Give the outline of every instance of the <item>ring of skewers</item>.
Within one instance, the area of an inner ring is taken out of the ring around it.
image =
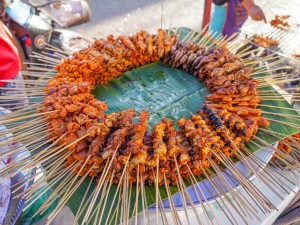
[[[225,47],[214,47],[204,48],[194,44],[181,42],[175,34],[170,34],[159,28],[158,34],[150,34],[145,31],[141,31],[134,35],[115,37],[111,35],[104,39],[96,39],[92,45],[74,54],[55,67],[57,71],[56,77],[48,81],[48,86],[44,91],[46,95],[41,112],[50,112],[48,118],[54,131],[49,135],[68,147],[70,153],[67,159],[66,166],[71,165],[74,161],[82,162],[76,171],[81,175],[89,171],[89,176],[99,178],[109,169],[108,176],[115,183],[121,182],[122,170],[126,165],[129,173],[127,184],[137,182],[136,173],[143,173],[143,179],[151,184],[158,180],[158,184],[162,185],[166,182],[174,185],[178,184],[178,175],[185,177],[190,176],[189,167],[194,175],[202,175],[203,169],[211,167],[211,159],[218,163],[217,154],[223,154],[229,157],[235,156],[239,147],[243,146],[244,142],[254,137],[259,126],[269,126],[269,121],[261,115],[261,110],[257,108],[260,98],[257,88],[259,82],[250,76],[254,68],[244,68],[244,63]],[[98,100],[90,93],[95,84],[106,84],[111,80],[132,69],[158,60],[175,68],[182,69],[190,73],[206,84],[211,93],[207,96],[203,108],[189,119],[182,117],[177,122],[179,129],[175,128],[173,121],[169,119],[163,119],[153,127],[152,133],[148,133],[148,122],[150,115],[146,110],[141,111],[137,123],[132,123],[136,113],[134,109],[123,110],[115,113],[105,114],[107,107],[106,103]],[[108,161],[111,166],[106,168]]]

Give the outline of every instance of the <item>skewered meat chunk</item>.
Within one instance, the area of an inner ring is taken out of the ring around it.
[[[166,124],[165,124],[161,122],[159,123],[157,123],[153,128],[152,137],[153,135],[153,146],[154,152],[155,154],[159,154],[162,156],[166,154],[167,153],[167,149],[166,145],[163,140],[163,139],[165,135]]]
[[[148,112],[144,110],[142,110],[140,116],[140,118],[137,124],[133,125],[131,140],[128,142],[127,147],[124,152],[125,155],[131,154],[135,154],[139,152],[139,151],[143,151],[145,148],[144,143],[143,145],[144,137],[148,129],[148,120],[150,116]]]
[[[106,159],[110,157],[114,154],[114,152],[118,150],[123,143],[125,142],[125,138],[128,134],[128,130],[125,128],[115,131],[111,136],[110,136],[107,142],[106,146],[100,154],[101,154],[103,159]]]
[[[275,45],[276,46],[280,44],[277,40],[273,39],[274,38],[260,36],[256,36],[253,40],[253,42],[257,44],[262,47],[267,48],[268,48]]]
[[[262,111],[257,108],[261,99],[258,94],[258,81],[250,76],[254,68],[246,68],[243,62],[239,59],[226,48],[214,46],[207,48],[191,43],[180,42],[175,33],[171,35],[160,28],[156,34],[150,34],[143,30],[134,35],[115,37],[111,34],[106,38],[95,39],[94,43],[65,59],[55,67],[57,71],[55,78],[49,80],[45,93],[44,105],[40,108],[40,112],[48,112],[51,131],[50,137],[55,140],[63,136],[59,142],[69,148],[70,154],[66,161],[66,165],[71,165],[77,161],[82,164],[75,169],[80,176],[89,171],[89,176],[95,176],[98,181],[104,171],[105,165],[112,160],[107,172],[107,179],[112,178],[114,183],[130,184],[137,182],[137,173],[143,173],[144,180],[151,184],[157,181],[160,186],[166,183],[176,185],[179,181],[179,175],[183,177],[189,177],[191,172],[195,175],[200,175],[211,166],[210,162],[219,163],[218,155],[231,157],[237,154],[238,148],[246,141],[251,139],[257,132],[259,126],[269,126],[269,121],[261,115]],[[149,63],[161,61],[175,68],[182,69],[194,75],[206,84],[211,93],[206,98],[203,109],[189,118],[180,118],[177,122],[180,129],[176,129],[171,119],[163,119],[153,127],[152,135],[148,133],[148,121],[150,116],[147,111],[142,110],[138,122],[133,124],[136,114],[134,109],[122,110],[118,112],[106,114],[107,106],[104,102],[98,100],[89,92],[97,84],[105,84],[129,70]],[[124,167],[127,171],[127,182],[120,178]],[[157,178],[156,171],[160,172]]]
[[[286,21],[290,16],[291,15],[286,15],[278,16],[280,15],[275,15],[275,19],[271,20],[270,23],[272,26],[283,30],[287,30],[291,27],[289,23]]]

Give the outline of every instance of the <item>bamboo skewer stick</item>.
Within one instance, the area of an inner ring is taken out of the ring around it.
[[[221,179],[222,185],[226,185],[225,186],[230,193],[232,195],[239,206],[244,213],[245,217],[247,212],[250,217],[251,217],[251,213],[253,215],[260,221],[260,219],[257,214],[258,212],[246,199],[239,195],[234,192],[231,188],[233,184],[230,184],[229,182],[222,173],[222,172],[218,166],[213,161],[209,159],[209,160],[211,163],[213,168],[217,173],[219,179]],[[242,210],[242,206],[244,206],[246,207],[245,211]],[[211,174],[213,174],[212,171]],[[249,209],[249,213],[248,211]]]
[[[148,213],[147,214],[147,221],[146,218],[146,209],[148,208],[147,201],[144,184],[144,180],[143,173],[141,175],[141,193],[143,197],[142,198],[143,215],[143,217],[145,222],[146,220],[148,225],[150,224],[150,221]]]
[[[279,113],[275,113],[264,111],[262,111],[263,114],[267,114],[271,115],[278,116],[286,118],[287,117],[292,118],[296,120],[300,119],[300,115],[286,114]]]
[[[43,172],[44,172],[42,168],[40,167],[39,167],[35,170],[38,171],[40,168],[40,171],[36,173],[36,172],[34,173],[29,173],[25,174],[21,177],[19,178],[17,182],[9,187],[9,189],[22,187],[26,185],[22,184],[28,180],[33,180],[37,179],[38,181],[38,177],[40,177]]]
[[[6,99],[10,99],[11,101],[12,97],[14,99],[25,98],[23,97],[28,98],[28,96],[36,96],[41,97],[47,95],[43,92],[39,92],[37,91],[35,92],[29,92],[22,94],[16,94],[4,95],[0,96],[0,100]]]
[[[238,148],[227,133],[225,130],[225,133],[228,138],[233,145],[237,152],[235,155],[239,160],[243,162],[250,171],[252,171],[259,180],[270,188],[277,196],[283,200],[282,198],[273,187],[269,185],[269,182],[267,182],[257,173],[255,169],[253,169],[249,162],[245,158],[241,151]]]
[[[120,221],[120,218],[118,217],[119,213],[119,207],[118,207],[117,208],[117,209],[111,219],[109,225],[111,225],[113,221],[114,217],[115,214],[116,219],[115,217],[115,221],[114,225],[118,225],[118,223],[116,222]],[[118,206],[122,203],[121,202],[121,198],[122,200],[121,195],[121,191],[119,191],[119,193],[117,205]],[[99,223],[98,225],[100,225]]]
[[[232,52],[234,52],[241,48],[242,47],[250,42],[252,38],[246,38],[245,40],[241,41],[239,40],[241,39],[236,39],[236,41],[229,44],[228,48],[232,50]]]
[[[42,88],[38,88],[28,87],[21,88],[20,86],[19,88],[13,87],[0,87],[0,90],[22,90],[26,91],[37,90],[44,90]]]
[[[43,125],[39,127],[25,133],[20,134],[15,136],[2,138],[2,142],[0,143],[0,147],[3,147],[12,144],[16,142],[19,142],[30,139],[32,134],[33,136],[37,130],[38,132],[39,130],[39,135],[44,135],[42,134],[47,133],[53,130],[54,129],[48,129]],[[41,129],[43,126],[44,128],[45,129]]]
[[[0,118],[7,117],[5,116],[17,114],[22,112],[25,111],[29,110],[30,112],[30,110],[34,111],[36,107],[37,108],[39,106],[40,106],[43,104],[40,102],[36,103],[33,103],[29,106],[25,106],[23,109],[12,112],[11,112],[7,114],[0,115]]]
[[[121,209],[119,223],[122,224],[126,223],[126,221],[124,221],[125,213],[125,206],[124,206],[126,199],[125,201],[126,196],[125,198],[126,193],[125,188],[127,184],[126,180],[127,181],[128,180],[127,175],[127,170],[125,170],[124,184],[123,184],[121,196],[119,197],[121,197],[121,201],[119,206]]]
[[[279,106],[272,105],[260,104],[259,102],[258,106],[268,107],[271,108],[275,108],[287,110],[298,112],[300,112],[300,110],[298,109],[291,108]]]
[[[268,118],[269,121],[271,121],[281,124],[296,128],[298,128],[299,130],[300,126],[296,125],[292,123],[280,121]]]
[[[127,169],[126,174],[127,178],[126,179],[126,184],[124,190],[126,190],[124,194],[125,194],[124,209],[124,222],[127,223],[128,223],[130,214],[131,204],[132,185],[132,183],[131,181],[129,185],[129,171]],[[127,188],[129,186],[129,191]]]
[[[24,127],[20,126],[20,125],[9,128],[6,129],[1,132],[0,133],[1,140],[4,140],[5,138],[5,136],[10,135],[10,136],[14,135],[18,135],[29,131],[34,128],[39,127],[48,127],[50,124],[45,120],[43,121],[42,119],[38,118],[39,119],[34,119],[34,123],[26,123],[26,122],[21,125],[25,124],[24,125]]]
[[[214,178],[211,178],[210,180],[210,184],[213,185],[214,189],[219,191],[221,195],[223,195],[226,200],[233,208],[244,221],[246,224],[246,217],[245,219],[246,214],[237,200],[237,199],[234,198],[235,201],[237,206],[235,206],[226,194],[223,189]],[[206,171],[206,176],[212,176],[213,174],[214,173],[209,173],[210,171],[208,168]],[[244,216],[239,212],[239,208],[241,210],[244,215]],[[231,196],[234,197],[234,196],[235,195]],[[224,184],[223,182],[222,184]]]
[[[47,112],[41,113],[39,113],[31,115],[20,117],[22,118],[18,118],[10,119],[2,120],[1,123],[2,124],[13,122],[22,120],[32,118],[39,116],[50,114],[54,112],[58,112],[60,110],[56,110]]]
[[[73,184],[77,181],[77,179],[81,173],[86,164],[90,158],[90,155],[89,155],[83,164],[79,171],[75,176],[71,182],[71,183],[65,192],[60,201],[54,210],[47,218],[48,219],[46,225],[50,225],[50,224],[54,218],[67,202],[68,200],[81,184],[93,168],[94,166],[94,165],[90,168],[88,172],[84,173],[84,174],[81,178],[72,189]]]
[[[279,135],[281,135],[281,137],[276,136],[276,138],[277,138],[281,139],[286,137],[286,134],[281,133],[269,130],[263,128],[259,128],[259,130],[260,130],[267,133],[268,132],[272,134],[274,137],[274,134]]]
[[[203,192],[202,189],[197,181],[197,180],[192,172],[190,167],[189,167],[187,163],[187,166],[189,173],[191,177],[191,181],[193,185],[192,186],[194,191],[197,198],[197,199],[201,205],[202,209],[204,210],[207,221],[208,221],[212,224],[213,224],[212,220],[209,215],[208,210],[207,211],[206,206],[208,207],[210,213],[212,213],[214,217],[215,218],[218,225],[220,225],[219,221],[218,221],[217,217],[214,212],[214,211],[210,206],[210,204],[208,204],[208,201]],[[203,197],[206,204],[207,205],[204,205],[201,198],[200,197],[198,192],[200,192],[201,196]]]
[[[187,210],[187,206],[184,196],[182,188],[182,181],[180,180],[180,176],[181,176],[179,172],[179,168],[177,164],[176,156],[174,154],[173,156],[176,167],[177,177],[178,177],[177,182],[177,187],[179,191],[180,197],[181,195],[181,199],[183,206],[184,210],[188,225],[189,223],[190,225],[190,221],[189,216]]]
[[[223,46],[223,45],[225,46],[230,44],[228,43],[231,43],[237,40],[237,38],[239,34],[240,33],[236,32],[234,33],[223,41],[224,42],[222,42],[217,45]]]
[[[272,169],[268,169],[268,165],[266,165],[263,171],[261,171],[267,173],[270,177],[274,177],[274,182],[276,182],[286,194],[291,193],[289,192],[294,192],[294,190],[288,186],[286,184],[284,188],[284,186],[282,185],[287,183],[287,182],[294,186],[297,184],[293,180],[288,177],[283,175],[279,172],[276,170]],[[266,163],[262,161],[258,158],[258,157],[254,157],[256,158],[256,161],[261,161],[259,162]],[[271,175],[271,173],[276,173],[276,178],[275,175]],[[286,189],[288,188],[289,190]],[[252,154],[251,156],[253,156]],[[280,177],[282,178],[279,178]]]
[[[276,97],[280,98],[281,97],[286,98],[290,98],[292,97],[298,99],[300,97],[300,93],[295,93],[297,94],[292,93],[289,93],[285,94],[280,94],[276,95],[272,94],[263,94],[258,96],[265,97]]]
[[[156,206],[155,204],[156,208],[156,225],[160,224],[159,223],[158,216],[159,215],[158,208],[158,195],[159,191],[158,184],[158,179],[157,179],[155,183],[155,190]],[[159,166],[157,166],[156,169],[156,177],[158,178],[159,174]],[[159,165],[159,152],[157,155],[156,165]]]
[[[164,182],[167,194],[167,198],[169,202],[171,210],[173,222],[177,224],[181,223],[176,209],[172,200],[169,186],[165,176],[165,174],[163,174],[164,178]],[[144,217],[144,221],[146,221],[145,215]],[[149,224],[149,221],[148,222]]]
[[[96,187],[98,187],[97,191],[99,192],[101,187],[102,186],[104,181],[107,176],[109,170],[107,169],[106,171],[104,168],[104,173],[102,173],[100,178],[98,182],[98,186]],[[83,220],[83,224],[84,223],[86,222],[89,215],[92,209],[91,205],[92,206],[93,206],[97,198],[95,196],[91,201],[91,203]],[[111,159],[109,160],[111,161],[107,161],[107,162],[108,167],[106,168],[111,168],[112,163],[116,155],[117,149],[118,151],[119,146],[117,146]],[[99,194],[96,191],[97,195]]]
[[[286,80],[278,80],[280,81],[275,81],[262,83],[258,85],[258,88],[262,88],[267,87],[271,85],[278,84],[286,83],[288,81]],[[291,79],[287,80],[290,82],[291,81],[296,81],[300,80],[300,78],[294,78],[296,79]]]
[[[9,151],[5,151],[7,152],[7,156],[4,156],[0,158],[3,160],[5,160],[16,155],[20,155],[20,157],[24,156],[25,154],[25,157],[28,153],[28,151],[23,147],[25,146],[21,146],[20,149],[21,149],[20,151],[15,153],[14,151],[10,156]],[[14,166],[16,165],[11,164],[7,165],[0,170],[0,173],[2,177],[3,180],[5,175],[9,175],[9,171],[8,173],[7,171],[12,168],[9,168]],[[44,143],[50,142],[46,139],[44,139]],[[10,162],[13,163],[17,160],[12,161],[14,162]],[[18,162],[20,163],[19,160]]]
[[[270,152],[271,153],[273,153],[275,150],[275,153],[278,153],[278,155],[276,154],[272,155],[277,158],[278,158],[288,165],[292,165],[291,164],[287,162],[285,157],[283,153],[278,151],[277,149],[272,146],[268,144],[268,149],[264,149]],[[250,142],[257,146],[261,148],[265,148],[265,146],[262,146],[255,142],[250,140],[249,142]],[[283,155],[283,157],[280,156]]]
[[[60,170],[64,168],[64,166],[63,164],[59,165],[57,170],[53,175],[48,178],[48,176],[45,176],[51,168],[52,163],[56,162],[56,159],[52,159],[48,161],[42,166],[43,165],[39,165],[35,168],[35,172],[37,175],[40,171],[41,172],[43,173],[43,176],[39,176],[35,181],[35,185],[39,182],[41,183],[45,181],[45,182],[51,180],[49,179],[54,180],[51,178],[55,177],[63,171]],[[26,190],[26,193],[29,193],[29,191],[27,192]],[[39,171],[37,174],[36,172],[38,171]],[[30,172],[29,175],[31,174]]]
[[[59,143],[59,141],[67,134],[64,134],[45,149],[45,151],[41,151],[38,153],[34,155],[33,154],[32,162],[26,165],[26,167],[34,166],[37,163],[35,162],[39,162],[41,164],[46,161],[52,158],[58,154],[62,153],[65,151],[66,147],[63,147],[66,145],[60,145],[52,149],[51,148]],[[44,152],[48,151],[47,152],[47,153]],[[26,168],[21,168],[24,169]],[[49,150],[50,149],[52,150]]]
[[[196,32],[195,30],[191,30],[191,32],[190,30],[182,40],[183,43],[190,43],[191,40]]]
[[[238,169],[231,159],[225,156],[221,150],[218,150],[218,151],[216,154],[213,150],[212,152],[231,172],[234,176],[234,180],[235,178],[244,188],[250,192],[251,192],[251,195],[256,198],[256,202],[257,200],[262,207],[263,207],[265,212],[269,211],[271,205],[271,208],[275,208],[271,202],[254,186],[250,183],[248,183],[244,181],[248,179],[243,175],[245,174],[240,173]]]
[[[256,136],[255,139],[259,141],[259,142],[264,144],[266,146],[274,151],[278,154],[284,156],[285,159],[281,159],[284,160],[286,162],[285,158],[286,159],[288,160],[292,163],[295,164],[299,163],[297,161],[290,156],[281,151],[279,151],[279,150],[275,148],[271,145],[265,141],[261,139]],[[293,169],[297,170],[299,169],[295,168]]]
[[[282,101],[287,102],[286,99],[282,98],[284,97],[281,98],[277,97],[279,98],[264,97],[266,98],[261,98],[262,100],[267,101]],[[293,98],[293,102],[297,102],[300,101],[296,99],[294,100]]]
[[[280,138],[286,138],[286,135],[281,133],[265,129],[259,129],[262,131],[270,135],[276,139],[276,140],[279,139],[278,136],[275,135],[279,135],[284,136]],[[296,147],[295,151],[298,151],[299,144],[299,140],[298,140],[295,138],[291,136],[288,136],[288,137],[292,142],[288,144],[293,146],[294,144],[292,143],[295,143],[295,147]],[[286,141],[283,139],[279,141],[284,142]],[[296,164],[300,166],[300,164],[298,163]]]
[[[286,184],[284,183],[288,182],[293,186],[297,185],[292,181],[292,180],[285,176],[284,176],[276,170],[267,170],[265,169],[269,166],[264,164],[266,163],[254,154],[244,147],[243,150],[251,157],[256,159],[254,161],[258,164],[265,165],[264,170],[261,171],[267,173],[271,178],[275,178],[272,180],[277,183],[286,194],[290,193],[291,192],[289,191],[294,192],[294,190],[287,186],[290,189],[288,190],[281,184]],[[277,175],[283,178],[284,179],[282,179],[278,177],[274,177],[276,176],[272,174],[275,173]]]
[[[169,224],[167,218],[164,206],[162,202],[162,200],[161,195],[159,189],[158,192],[158,198],[159,210],[161,213],[162,222],[165,224]],[[154,176],[154,180],[155,180],[157,184],[158,181],[158,177],[154,175],[153,175]]]
[[[283,72],[284,73],[277,73],[269,75],[255,76],[255,80],[258,80],[260,82],[274,78],[279,78],[286,77],[289,75],[287,74]]]
[[[86,191],[82,199],[82,201],[81,201],[74,219],[73,225],[76,225],[76,222],[80,222],[78,221],[79,217],[79,213],[80,213],[83,206],[83,203],[86,201],[89,190],[90,192],[91,185],[94,180],[94,177],[91,178]]]
[[[50,50],[53,51],[58,54],[59,53],[63,56],[68,56],[70,55],[68,51],[62,50],[54,46],[47,43],[46,44],[46,50]]]
[[[279,57],[275,54],[271,54],[271,55],[266,56],[262,58],[255,60],[253,60],[245,64],[246,66],[250,66],[253,67],[259,63],[261,62],[265,62],[273,60],[275,60],[275,62],[269,63],[268,66],[273,66],[283,62],[284,60],[277,58]],[[265,65],[263,65],[256,68],[260,69],[258,68],[263,68],[267,66]]]
[[[24,114],[25,115],[39,114],[37,110],[37,109],[34,108],[30,110],[26,110],[28,109],[26,108],[23,109],[18,111],[12,112],[11,113],[2,115],[3,120],[0,121],[3,121],[5,119],[20,118],[23,118]],[[27,122],[31,122],[32,120],[31,121],[27,121]]]
[[[28,62],[23,62],[23,64],[28,65],[39,66],[43,66],[41,67],[46,66],[48,65],[44,63],[42,63]],[[48,62],[50,64],[55,65],[58,64],[50,61],[48,61]]]
[[[126,169],[127,171],[127,167],[130,157],[131,157],[131,153],[126,161],[125,165],[120,178],[120,182],[118,184],[117,189],[114,196],[112,200],[111,207],[110,206],[109,211],[107,217],[108,219],[111,213],[112,209],[112,208],[117,196],[117,194],[119,190],[121,185],[121,181],[122,181],[125,174]],[[105,225],[107,225],[108,221],[108,220],[105,223]]]
[[[10,157],[14,154],[18,154],[26,152],[27,154],[27,149],[23,146],[21,146],[17,148],[12,151],[8,150],[10,151],[5,152],[5,154],[0,156],[2,157],[0,158],[4,159],[6,157]],[[40,141],[40,139],[42,143],[38,145],[31,149],[30,150],[29,152],[32,152],[38,149],[42,146],[52,141],[51,139],[49,140],[50,139],[45,139],[45,137],[44,136],[39,139],[36,141]],[[2,170],[1,169],[0,174],[2,174]],[[24,151],[19,151],[22,150]]]
[[[2,146],[6,144],[12,144],[14,140],[15,141],[18,142],[17,138],[23,138],[23,141],[26,141],[26,137],[28,137],[28,134],[39,136],[46,130],[52,131],[51,130],[53,129],[49,128],[48,127],[49,123],[45,121],[40,123],[33,125],[31,130],[27,127],[25,127],[22,131],[22,127],[18,126],[13,126],[7,129],[10,130],[14,130],[13,134],[12,131],[11,133],[5,132],[7,130],[3,130],[1,138],[2,142],[0,145]],[[40,133],[33,133],[33,131],[37,131]]]
[[[169,224],[166,214],[165,208],[163,204],[163,200],[159,191],[159,204],[161,215],[162,222],[165,224]]]
[[[212,191],[216,191],[214,192],[218,193],[218,191],[214,186],[214,185],[211,181],[211,180],[207,175],[206,171],[205,170],[201,165],[200,168],[205,176],[206,176],[208,180],[211,187],[208,187],[206,183],[205,182],[203,183],[206,189],[214,199],[215,201],[222,210],[224,214],[231,224],[238,224],[230,210],[228,208],[226,202],[222,199],[224,198],[217,198]]]
[[[46,181],[51,179],[52,178],[54,173],[58,170],[59,166],[59,165],[63,164],[66,159],[76,150],[74,148],[74,150],[67,152],[60,157],[55,158],[56,163],[57,163],[56,165],[51,167],[51,169],[48,169],[47,173],[45,177],[45,179]],[[66,145],[62,145],[63,148]]]
[[[86,177],[87,177],[89,172],[93,169],[93,165],[80,179],[76,185],[70,191],[68,190],[64,192],[64,198],[61,199],[56,209],[52,212],[48,218],[47,224],[50,224],[51,222],[59,211],[61,210],[66,203],[71,197],[77,189],[82,183]],[[76,177],[77,180],[77,176],[74,177],[73,182]]]
[[[48,82],[49,81],[43,80],[1,80],[3,79],[0,80],[1,82],[10,83],[18,83],[26,85],[28,84],[29,86],[29,84],[38,85],[45,86],[46,88],[46,86]]]
[[[108,198],[111,186],[112,186],[114,174],[115,173],[115,169],[114,171],[113,169],[111,177],[109,182],[106,181],[106,183],[103,188],[102,191],[100,201],[102,203],[103,201],[103,206],[102,209],[100,217],[97,216],[98,219],[99,217],[99,223],[101,223],[104,213]],[[93,217],[93,213],[90,218],[91,219],[86,222],[89,223],[89,222]],[[99,203],[99,208],[98,208],[99,210],[101,205],[102,207],[102,204],[100,204]],[[107,186],[108,184],[107,191],[105,187],[106,186]],[[104,198],[104,203],[103,200]],[[96,220],[95,223],[97,220],[96,218]],[[96,210],[95,211],[96,213]]]
[[[23,134],[24,137],[25,132],[30,131],[33,129],[33,128],[42,127],[47,127],[49,126],[49,122],[47,121],[45,117],[36,117],[35,119],[33,116],[31,120],[22,119],[24,118],[21,117],[17,118],[19,117],[10,116],[12,117],[7,117],[2,120],[3,121],[5,120],[6,122],[6,119],[11,121],[11,123],[3,123],[3,128],[1,134],[3,134],[2,140],[4,140],[6,135],[13,136],[19,135]],[[32,129],[30,129],[30,125],[31,127]]]
[[[89,219],[87,223],[88,223],[92,220],[93,216],[94,216],[94,218],[93,221],[94,219],[93,225],[97,225],[98,220],[100,213],[100,205],[102,204],[99,204],[94,211]],[[106,188],[108,183],[107,180],[104,184],[103,191],[102,189],[101,196],[99,202],[103,203],[101,202],[103,202],[103,198],[105,191],[106,193]],[[99,223],[101,223],[101,219],[99,219]],[[95,216],[94,215],[94,213],[96,213]],[[103,207],[102,210],[104,210]]]
[[[52,73],[54,74],[50,73],[43,73],[31,71],[30,72],[28,71],[26,72],[22,72],[23,77],[24,76],[27,76],[31,78],[32,77],[36,77],[42,79],[48,80],[54,78],[54,75],[56,74]],[[27,87],[27,88],[31,88],[29,87],[31,86]]]
[[[245,56],[250,55],[250,54],[259,52],[259,50],[257,49],[249,50],[253,47],[250,46],[244,49],[240,52],[237,54],[235,55],[239,58],[241,58]],[[251,63],[249,64],[253,63],[253,60],[250,60]],[[245,64],[246,65],[247,65],[246,61]]]
[[[63,179],[63,180],[56,188],[56,192],[51,194],[47,199],[39,208],[35,213],[34,216],[39,214],[46,207],[54,202],[56,193],[59,193],[62,187],[67,187],[67,182],[68,182],[73,178],[75,174],[73,170],[79,165],[79,162],[72,164],[66,168],[62,172],[56,179],[49,182],[48,187],[45,188],[40,190],[35,193],[33,192],[35,191],[41,186],[37,185],[36,184],[34,190],[30,190],[30,192],[26,193],[27,197],[25,196],[27,200],[29,203],[25,206],[24,210],[28,209],[31,205],[45,193],[49,190],[58,182]]]
[[[278,67],[271,69],[270,69],[263,67],[256,67],[256,69],[253,73],[252,72],[250,76],[257,77],[261,77],[265,76],[264,73],[270,73],[276,71],[288,69],[290,68],[286,66],[280,66],[282,67]]]
[[[36,53],[38,52],[33,52],[33,55],[32,53],[31,57],[36,58],[38,58],[40,60],[47,60],[46,62],[60,63],[61,60],[56,59],[52,57],[50,57],[48,53],[44,54]]]
[[[62,146],[63,147],[65,147],[60,150],[58,152],[57,149],[59,149],[61,146],[57,146],[59,147],[52,149],[54,150],[51,150],[56,152],[51,156],[49,157],[53,157],[53,155],[57,155],[63,150],[66,148],[67,148],[73,144],[78,142],[76,141],[80,141],[78,140],[74,141],[76,142],[69,144],[71,145],[65,146],[67,147]],[[67,158],[70,153],[65,153],[68,155],[66,156]],[[49,158],[47,158],[42,161],[45,161]],[[28,167],[28,165],[24,165],[27,166],[24,168]],[[56,168],[58,165],[55,167]]]
[[[43,183],[48,181],[46,179],[44,176],[40,176],[32,185],[31,189],[30,190],[26,190],[24,193],[19,195],[18,198],[21,197],[27,200],[31,200],[34,199],[33,201],[29,201],[30,203],[33,202],[33,203],[44,194],[49,190],[50,190],[53,185],[59,181],[60,181],[61,178],[65,178],[67,173],[71,172],[70,171],[68,166],[67,168],[62,167],[64,166],[62,165],[58,168],[62,170],[60,170],[55,174],[56,178],[54,181],[54,179],[49,182],[48,184],[49,186],[44,189],[39,188],[44,185],[43,184]],[[54,203],[54,199],[50,198],[47,200],[46,200],[45,204],[51,199]],[[79,166],[74,163],[69,167],[73,166]],[[59,191],[59,189],[56,190]]]
[[[189,200],[190,205],[191,205],[194,212],[196,216],[196,218],[199,224],[203,224],[200,219],[199,215],[193,203],[193,202],[189,196],[189,195],[186,194],[186,188],[183,181],[181,176],[179,172],[179,168],[176,157],[174,154],[173,156],[175,162],[176,170],[178,175],[178,179],[177,181],[179,189],[181,194],[182,200],[184,207],[185,212],[188,223],[190,224],[190,219],[188,215],[187,208],[187,204],[184,197],[185,195],[188,200]]]
[[[241,210],[241,211],[243,214],[244,215],[240,214],[241,217],[247,219],[245,218],[249,216],[252,220],[251,214],[250,214],[251,210],[249,208],[250,212],[246,211],[248,210],[246,209],[243,209],[243,205],[239,202],[240,200],[241,199],[237,199],[233,192],[232,198],[233,197],[234,200],[236,205],[237,205],[236,208],[237,210]],[[225,199],[231,204],[233,204],[230,199],[226,194],[222,187],[221,188],[221,184],[224,185],[224,181],[223,183],[222,180],[220,185],[219,182],[213,178],[211,180],[214,184],[217,189],[220,190],[221,194],[224,195]],[[207,169],[207,172],[209,176],[213,176],[215,174],[209,169]],[[229,188],[229,192],[232,193],[230,190]],[[222,178],[222,175],[221,176]]]
[[[284,200],[284,198],[278,193],[274,187],[274,185],[277,189],[279,187],[276,187],[276,183],[275,183],[267,177],[261,175],[263,174],[259,173],[256,173],[254,168],[253,170],[252,168],[252,164],[251,166],[250,161],[252,162],[251,158],[248,158],[248,161],[240,150],[238,153],[239,153],[240,154],[235,154],[243,163],[249,165],[247,166],[250,170],[251,167],[251,169],[258,179],[259,180],[263,183],[274,192],[279,199]],[[259,169],[262,170],[264,168],[259,166]]]
[[[78,215],[77,217],[78,219],[76,220],[80,220],[80,217],[82,217],[84,212],[84,210],[86,210],[88,206],[91,201],[91,200],[95,193],[96,189],[94,187],[94,189],[89,196],[89,197],[85,202],[84,206],[78,209],[78,213],[77,211]]]
[[[138,225],[137,222],[138,210],[138,206],[139,200],[138,202],[139,196],[139,191],[140,193],[139,184],[139,164],[137,168],[136,182],[137,186],[136,184],[136,191],[135,202],[133,211],[132,216],[132,217],[136,218],[134,220],[134,224],[137,225]]]

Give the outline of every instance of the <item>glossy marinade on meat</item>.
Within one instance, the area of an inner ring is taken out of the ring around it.
[[[127,166],[128,184],[137,182],[136,173],[143,173],[144,180],[151,184],[157,179],[159,184],[170,183],[174,185],[178,184],[178,173],[183,177],[190,177],[190,172],[197,176],[202,174],[204,170],[210,167],[212,161],[219,163],[217,155],[222,154],[229,157],[237,155],[237,148],[242,147],[243,143],[255,136],[260,126],[269,126],[269,121],[261,115],[261,110],[257,108],[261,100],[257,88],[259,82],[250,76],[254,68],[246,68],[242,60],[233,55],[226,47],[213,47],[204,48],[194,43],[181,42],[176,35],[159,29],[157,34],[151,34],[143,30],[132,36],[123,36],[115,37],[111,34],[105,39],[96,39],[92,45],[74,54],[55,67],[57,71],[56,77],[48,81],[48,86],[44,91],[46,95],[41,112],[50,112],[49,119],[52,130],[51,137],[68,147],[70,153],[65,165],[70,165],[76,161],[81,162],[76,171],[83,173],[90,170],[89,175],[95,177],[99,180],[105,168],[109,171],[107,177],[115,183],[121,182],[122,170]],[[203,108],[189,118],[182,117],[177,120],[178,130],[172,120],[165,118],[155,124],[151,134],[148,130],[150,115],[145,109],[137,113],[133,108],[113,113],[106,113],[108,107],[105,102],[96,99],[90,92],[96,84],[105,84],[127,71],[158,60],[175,68],[185,70],[205,83],[212,94],[206,96]],[[107,162],[111,162],[110,167],[106,168]],[[138,113],[137,122],[133,122]],[[155,172],[159,171],[157,178]]]

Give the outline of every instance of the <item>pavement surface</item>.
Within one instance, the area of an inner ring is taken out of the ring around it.
[[[133,30],[144,28],[150,29],[155,29],[159,27],[168,28],[171,26],[184,26],[197,29],[200,29],[202,21],[204,5],[204,0],[128,0],[90,0],[90,6],[92,17],[88,23],[73,27],[72,30],[95,37],[98,33],[103,34],[116,34],[116,32],[124,33],[122,32],[131,33],[135,31]]]

